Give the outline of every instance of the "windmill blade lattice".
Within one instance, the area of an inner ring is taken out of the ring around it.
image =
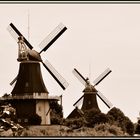
[[[17,42],[18,42],[18,38],[21,36],[23,36],[25,44],[31,49],[33,49],[32,45],[27,41],[27,40],[20,32],[13,24],[14,23],[10,23],[8,27],[7,28],[7,29],[9,32],[13,37],[16,41]]]
[[[103,94],[99,91],[98,90],[97,95],[104,103],[105,103],[108,108],[112,108],[113,106],[113,105]]]
[[[99,84],[108,74],[112,72],[108,67],[104,72],[100,75],[93,81],[94,85],[94,86]]]
[[[61,23],[46,37],[39,45],[39,46],[42,50],[41,49],[40,53],[43,51],[45,51],[58,39],[66,30],[67,29],[66,26],[65,26]]]
[[[19,35],[14,31],[10,25],[7,27],[7,29],[11,35],[16,41],[17,43],[18,41],[18,39]]]
[[[84,97],[84,95],[78,99],[73,105],[74,106],[80,106],[83,101]]]
[[[69,84],[67,82],[55,69],[49,62],[48,60],[45,60],[45,62],[42,62],[43,65],[48,71],[60,86],[65,90],[68,86]]]
[[[73,73],[81,83],[85,86],[86,86],[87,82],[85,78],[79,73],[81,72],[78,72],[78,70],[74,68],[73,72],[72,70]]]

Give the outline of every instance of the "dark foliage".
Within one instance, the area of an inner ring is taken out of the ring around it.
[[[75,118],[67,119],[64,121],[64,125],[69,127],[73,129],[77,129],[82,127],[85,126],[86,122],[84,118],[80,117],[81,118]]]
[[[140,124],[138,124],[140,123],[136,124],[136,127],[135,134],[140,134]]]
[[[114,108],[111,109],[107,114],[107,116],[112,116],[112,122],[114,123],[118,126],[122,128],[122,130],[130,135],[133,135],[134,133],[134,125],[128,117],[124,115],[124,113],[119,109],[114,107]]]
[[[109,119],[108,118],[106,115],[107,114],[102,113],[99,111],[95,109],[94,109],[87,111],[85,115],[85,118],[87,122],[87,126],[89,127],[93,127],[97,124],[103,123],[107,123]]]
[[[12,95],[5,93],[2,97],[7,98],[5,97],[10,97]]]
[[[62,106],[57,103],[59,102],[55,101],[51,101],[50,103],[50,107],[52,111],[53,112],[58,115],[62,118],[63,117]]]
[[[119,109],[115,107],[113,108],[106,114],[112,116],[115,122],[116,121],[121,121],[125,116],[123,112]]]
[[[135,125],[135,134],[140,134],[140,120],[138,120],[138,121]]]
[[[50,115],[51,119],[51,124],[58,124],[59,125],[63,123],[63,117],[62,106],[57,103],[59,102],[55,101],[51,101],[50,104],[51,111]]]
[[[33,114],[28,117],[28,121],[29,125],[40,125],[42,120],[41,121],[41,117],[37,114]]]

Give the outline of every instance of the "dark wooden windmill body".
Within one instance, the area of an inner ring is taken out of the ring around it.
[[[40,64],[39,62],[35,61],[24,61],[20,63],[19,70],[18,74],[17,81],[11,93],[12,93],[13,96],[18,96],[29,95],[33,95],[33,93],[47,93],[48,95],[48,91],[44,83],[41,71]]]
[[[97,99],[97,95],[96,97],[97,91],[92,85],[87,85],[87,86],[83,91],[84,95],[83,99],[84,98],[82,105],[81,110],[84,112],[88,110],[90,110],[94,108],[97,110],[100,110],[98,106]]]

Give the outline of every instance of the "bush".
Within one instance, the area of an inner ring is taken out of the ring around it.
[[[66,119],[64,123],[64,125],[69,127],[73,129],[77,129],[82,127],[85,126],[85,122],[86,123],[84,118],[80,117],[82,118],[76,118]]]
[[[114,120],[115,121],[116,121],[120,120],[121,122],[121,119],[125,117],[124,113],[119,109],[115,107],[113,108],[106,114],[112,116]]]
[[[93,116],[102,112],[100,111],[99,110],[94,108],[95,109],[86,110],[84,114],[85,118],[88,117]]]
[[[51,124],[54,125],[59,125],[63,124],[63,118],[58,117],[60,116],[54,115],[56,116],[51,117]]]
[[[136,124],[136,127],[135,134],[140,134],[140,124],[138,124],[140,123]]]
[[[107,114],[108,116],[112,116],[112,120],[114,120],[112,122],[118,126],[122,128],[122,130],[130,135],[133,135],[134,133],[134,125],[128,117],[124,115],[124,113],[119,109],[114,107],[114,108],[111,109]]]
[[[104,123],[108,122],[108,118],[107,118],[106,114],[102,113],[98,110],[94,109],[87,111],[85,115],[85,118],[87,122],[87,126],[90,127],[94,127],[96,123],[97,124]]]
[[[62,106],[57,103],[59,102],[55,101],[51,101],[50,103],[50,107],[52,111],[51,114],[52,115],[56,114],[60,117],[63,118]]]
[[[95,128],[96,134],[96,136],[124,136],[125,135],[121,128],[115,125],[111,125],[108,123],[104,123],[106,124],[101,124],[95,125],[94,130]]]
[[[114,120],[115,121],[113,116],[108,114],[106,114],[106,116],[108,119],[108,123],[110,124],[114,124]]]
[[[63,123],[63,117],[62,106],[57,103],[59,102],[55,101],[51,101],[50,104],[51,111],[50,116],[51,120],[51,124],[56,124],[54,125],[58,124],[59,125]]]
[[[28,122],[30,125],[40,125],[42,120],[40,116],[37,114],[32,114],[30,117],[29,115]]]
[[[134,125],[128,117],[126,117],[125,120],[124,124],[125,124],[126,131],[129,135],[133,135],[134,133]]]

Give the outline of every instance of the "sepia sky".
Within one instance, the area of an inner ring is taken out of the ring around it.
[[[64,91],[61,88],[41,64],[42,75],[50,96],[55,95],[59,96],[59,95],[63,94],[63,105],[64,117],[68,116],[70,112],[74,109],[73,105],[83,94],[84,87],[72,73],[73,68],[75,68],[81,72],[85,78],[90,77],[91,82],[102,73],[108,67],[113,71],[95,88],[98,90],[107,98],[111,101],[114,106],[121,109],[133,122],[136,122],[140,109],[140,4],[66,4],[0,4],[0,71],[0,93],[1,97],[5,93],[11,93],[13,88],[8,84],[18,75],[19,66],[19,62],[17,62],[18,52],[18,46],[15,40],[11,36],[7,30],[8,25],[12,22],[30,42],[34,47],[35,51],[39,49],[38,46],[43,39],[61,22],[68,28],[64,34],[45,52],[41,54],[43,60],[47,59],[60,74],[66,79],[70,86]],[[101,111],[105,113],[109,111],[105,104],[97,98]]]

